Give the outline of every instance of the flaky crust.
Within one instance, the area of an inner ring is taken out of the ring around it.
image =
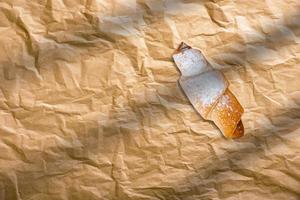
[[[219,98],[216,104],[212,109],[209,115],[209,120],[212,120],[221,131],[226,138],[236,138],[240,137],[244,135],[244,130],[243,125],[241,119],[241,117],[244,111],[242,107],[238,101],[235,97],[230,91],[228,88],[223,95]]]

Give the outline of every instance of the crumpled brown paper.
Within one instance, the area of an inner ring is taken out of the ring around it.
[[[181,0],[36,0],[0,0],[0,124],[0,199],[9,200],[83,200],[111,199],[115,200],[202,199],[300,199],[300,194],[300,73],[300,32],[299,8],[297,0],[286,1],[272,0],[235,1]],[[201,50],[215,68],[223,71],[230,83],[230,88],[246,110],[243,119],[246,136],[237,140],[226,140],[212,123],[203,120],[193,109],[177,83],[179,73],[171,58],[173,52],[181,41]]]

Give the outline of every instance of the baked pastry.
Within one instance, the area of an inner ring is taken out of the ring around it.
[[[182,42],[173,55],[173,58],[182,75],[179,80],[180,85],[193,106],[205,120],[210,120],[214,122],[226,138],[237,138],[244,135],[244,128],[241,119],[244,110],[234,95],[228,90],[229,83],[221,72],[213,69],[201,52],[200,50],[194,49]]]

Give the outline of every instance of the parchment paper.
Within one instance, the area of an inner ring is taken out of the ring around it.
[[[0,200],[127,200],[156,200],[241,199],[245,200],[264,199],[300,199],[300,24],[298,0],[235,0],[71,0],[0,0]],[[244,107],[243,121],[246,135],[239,140],[226,140],[213,124],[203,120],[191,106],[178,84],[179,73],[171,57],[175,49],[182,41],[202,51],[214,68],[222,71],[230,82],[230,88]]]

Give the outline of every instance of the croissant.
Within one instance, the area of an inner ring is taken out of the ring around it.
[[[241,119],[244,109],[236,98],[231,92],[228,87],[229,83],[221,72],[213,69],[212,67],[203,55],[200,50],[194,49],[182,42],[173,55],[173,58],[182,75],[179,80],[179,82],[185,94],[193,106],[202,117],[206,120],[213,121],[217,127],[221,130],[222,134],[227,138],[238,138],[244,135],[244,128]]]

